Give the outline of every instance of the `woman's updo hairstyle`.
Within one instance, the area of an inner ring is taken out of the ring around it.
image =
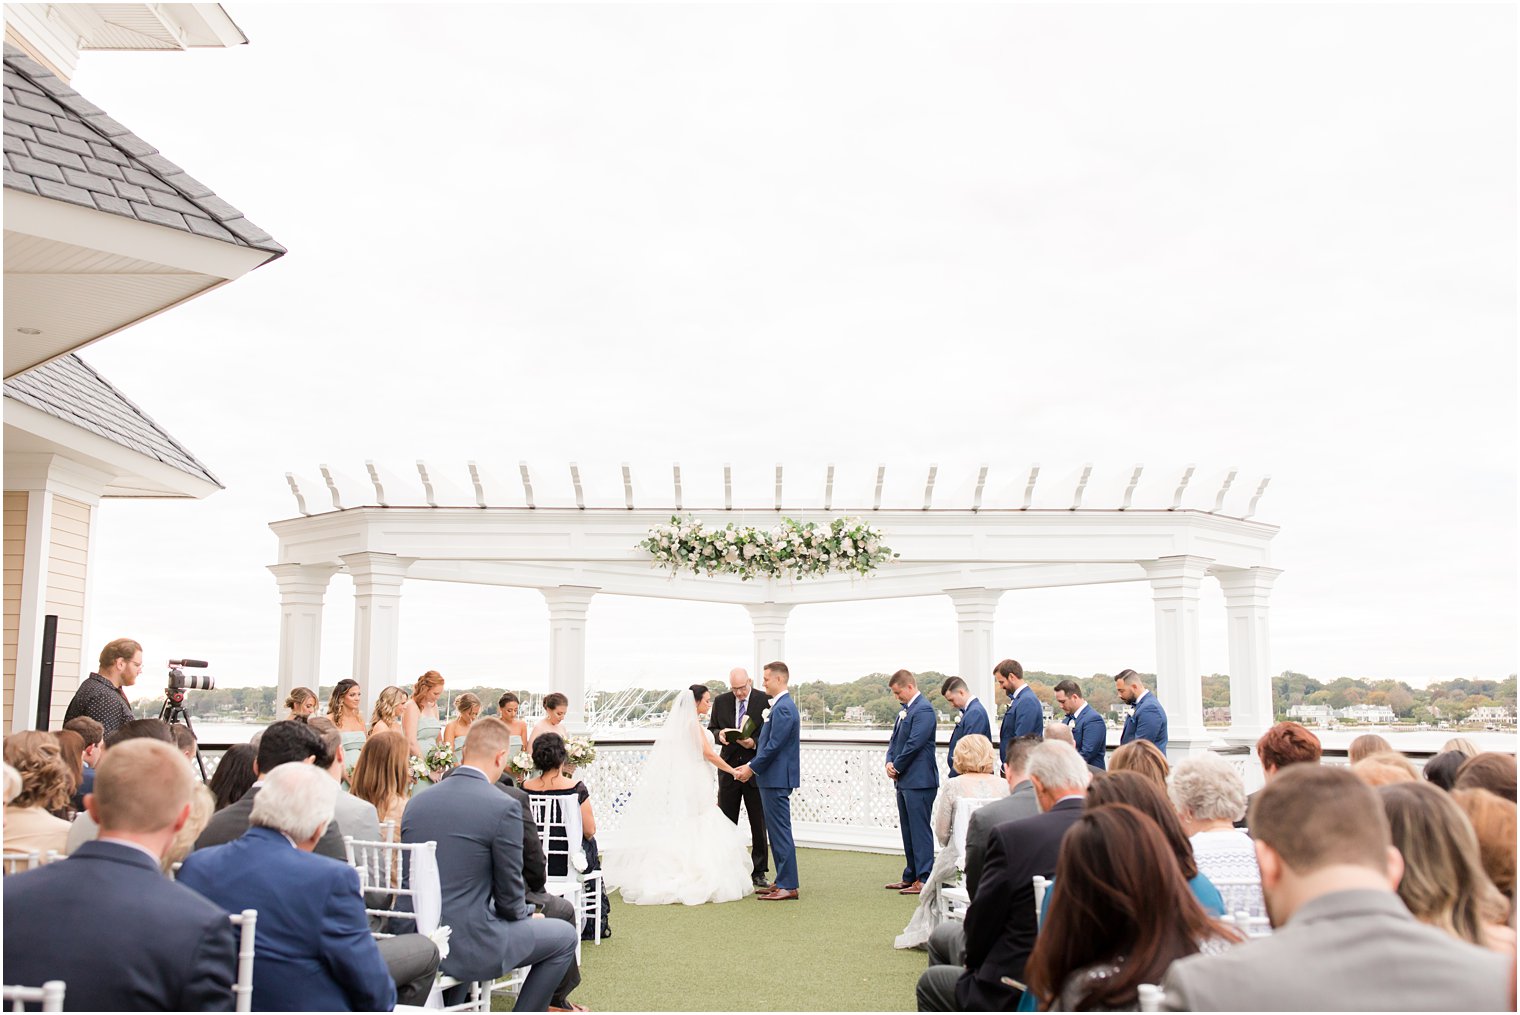
[[[314,704],[318,701],[316,693],[305,687],[295,687],[287,697],[285,701],[285,707],[292,711],[309,700]]]
[[[704,697],[711,693],[709,688],[705,684],[695,683],[688,687],[693,696],[693,704],[700,704]]]
[[[542,699],[542,703],[543,707],[546,712],[568,705],[568,699],[563,693],[557,692],[551,692]]]
[[[542,772],[560,769],[566,762],[568,757],[563,738],[555,733],[544,733],[534,739],[532,753],[533,766]]]

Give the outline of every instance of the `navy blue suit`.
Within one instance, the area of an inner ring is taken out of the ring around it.
[[[254,826],[234,842],[195,851],[184,862],[177,880],[230,912],[257,909],[253,995],[253,1008],[263,1011],[388,1011],[396,1005],[397,991],[368,925],[357,872],[344,863],[296,849],[279,831]]]
[[[1012,697],[1003,717],[1000,729],[999,759],[1006,759],[1008,746],[1015,738],[1022,736],[1033,736],[1043,739],[1044,719],[1043,710],[1033,690],[1027,684]]]
[[[1168,741],[1168,727],[1166,713],[1153,693],[1148,692],[1133,706],[1131,715],[1126,719],[1120,739],[1121,746],[1137,739],[1149,740],[1154,743],[1165,755]]]
[[[987,712],[978,699],[972,698],[963,711],[952,732],[948,748],[948,770],[950,779],[959,775],[954,766],[953,759],[956,746],[965,735],[979,734],[991,741],[991,727]]]
[[[799,888],[796,852],[791,825],[791,792],[800,785],[800,717],[790,694],[784,692],[771,702],[768,716],[763,721],[757,742],[755,757],[748,763],[760,788],[767,832],[777,872],[775,884],[781,889],[791,891]]]
[[[1106,742],[1107,728],[1105,723],[1092,707],[1085,704],[1075,716],[1067,716],[1065,721],[1072,729],[1077,751],[1089,765],[1101,769],[1106,769]]]
[[[906,859],[902,880],[909,883],[927,881],[933,868],[934,850],[931,816],[939,778],[934,756],[936,724],[935,710],[920,693],[911,700],[895,723],[886,758],[898,773],[895,783],[899,820]]]
[[[65,1009],[72,1011],[233,1011],[237,944],[227,912],[187,887],[169,880],[147,854],[129,846],[91,840],[65,860],[3,878],[3,898],[8,920],[2,948],[5,983],[35,987],[55,978],[66,982]]]

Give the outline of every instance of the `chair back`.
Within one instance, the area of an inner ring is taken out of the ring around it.
[[[253,909],[246,909],[238,914],[231,914],[229,918],[232,925],[240,930],[237,971],[237,977],[234,986],[235,1012],[252,1012],[253,970],[255,955],[255,946],[257,911]]]
[[[397,840],[396,829],[396,823],[394,819],[382,821],[379,825],[379,841],[386,842],[393,842]]]
[[[546,867],[552,871],[556,867],[555,858],[563,858],[565,873],[557,875],[550,873],[550,880],[576,879],[577,874],[586,870],[588,865],[584,849],[583,829],[579,801],[575,796],[530,794],[530,806],[535,823],[538,829],[546,860]]]
[[[395,908],[371,907],[366,899],[366,913],[372,917],[393,918],[416,921],[419,933],[427,934],[436,928],[441,912],[441,889],[436,861],[436,842],[400,843],[357,840],[350,836],[343,836],[348,863],[360,871],[361,889],[367,892],[383,892],[395,898],[410,897],[412,909],[404,911]],[[389,933],[374,931],[374,937],[391,937]]]
[[[956,802],[952,818],[952,828],[950,844],[956,858],[957,869],[964,870],[966,854],[966,844],[971,817],[978,809],[988,803],[992,802],[992,798],[965,798]]]
[[[60,980],[46,981],[40,988],[16,986],[3,986],[3,1001],[10,1011],[17,1012],[27,1011],[25,1004],[40,1004],[42,1012],[62,1012],[65,993],[65,982]]]
[[[1044,902],[1047,891],[1053,880],[1036,874],[1032,879],[1034,894],[1034,905],[1036,921],[1036,926],[1039,927],[1041,922]]]
[[[1153,984],[1140,984],[1137,988],[1139,1003],[1141,1012],[1162,1012],[1165,998],[1165,993],[1161,986]]]
[[[1271,935],[1273,931],[1270,919],[1267,915],[1254,915],[1244,909],[1231,914],[1227,914],[1219,918],[1220,922],[1235,927],[1246,939],[1266,937]]]
[[[3,850],[4,876],[21,871],[29,870],[41,865],[41,856],[38,851],[12,850]]]

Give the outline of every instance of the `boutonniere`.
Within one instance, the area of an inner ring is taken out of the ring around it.
[[[959,725],[961,721],[964,716],[964,712],[959,712],[954,721],[954,725]]]
[[[762,713],[762,722],[768,722],[771,714],[771,708],[765,708]]]
[[[906,709],[902,709],[897,717],[898,721],[900,721],[906,718],[907,714]]]

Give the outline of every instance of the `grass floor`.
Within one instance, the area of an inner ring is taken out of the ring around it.
[[[928,962],[922,950],[896,950],[891,943],[910,918],[918,900],[881,889],[901,875],[901,856],[807,848],[799,851],[801,897],[797,902],[769,903],[750,898],[727,904],[698,906],[627,906],[613,894],[611,916],[613,936],[598,944],[583,944],[583,982],[571,999],[596,1011],[913,1011],[915,983]],[[510,998],[499,998],[496,1007],[505,1009]]]

